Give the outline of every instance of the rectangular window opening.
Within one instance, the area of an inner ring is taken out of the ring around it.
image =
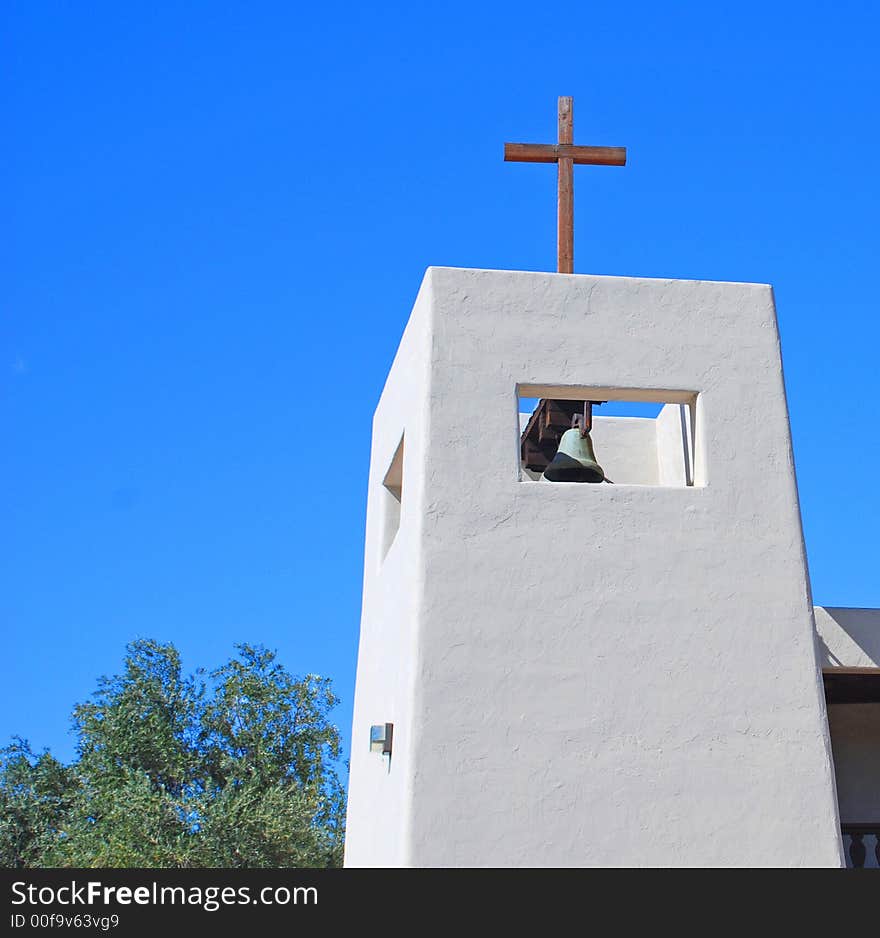
[[[702,471],[697,458],[696,391],[541,385],[520,385],[517,389],[517,413],[519,433],[519,481],[564,484],[588,482],[667,487],[688,487],[702,485]],[[582,432],[585,402],[592,402],[592,425],[587,438]]]

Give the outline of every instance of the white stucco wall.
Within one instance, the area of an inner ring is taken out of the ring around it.
[[[362,632],[354,721],[346,861],[348,865],[484,866],[675,865],[840,865],[840,840],[823,695],[818,670],[772,294],[767,286],[439,268],[429,270],[374,422]],[[536,484],[520,482],[516,394],[551,385],[558,389],[587,387],[651,393],[673,402],[695,399],[693,486]],[[404,429],[406,450],[400,531],[382,569],[375,562],[375,491]],[[366,748],[369,723],[395,721],[395,752],[390,769]]]
[[[880,823],[880,703],[832,704],[827,708],[832,741],[841,821],[847,823]]]
[[[423,569],[424,496],[427,401],[424,391],[429,381],[431,286],[427,278],[419,293],[374,416],[366,527],[363,600],[355,698],[345,854],[345,865],[398,866],[408,862],[413,779],[417,770],[413,747],[414,716],[413,687],[419,659],[417,628]],[[370,725],[394,723],[393,752],[390,758],[369,752]],[[403,437],[402,499],[397,504],[383,483]],[[386,525],[397,522],[398,528],[392,541]]]
[[[880,667],[880,609],[829,607],[815,607],[814,611],[819,649],[821,667]]]
[[[662,485],[692,485],[694,481],[693,474],[694,444],[693,433],[694,407],[688,404],[666,404],[661,411],[656,420],[657,455],[658,461],[658,483]]]

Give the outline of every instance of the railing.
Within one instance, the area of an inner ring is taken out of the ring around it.
[[[880,821],[864,823],[842,823],[843,844],[848,868],[880,868]]]

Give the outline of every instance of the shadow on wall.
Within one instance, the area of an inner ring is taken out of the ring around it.
[[[832,607],[814,607],[820,663],[820,667],[880,667],[880,609]]]

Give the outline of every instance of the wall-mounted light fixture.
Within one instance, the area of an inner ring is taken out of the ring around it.
[[[370,733],[370,751],[380,753],[384,755],[390,755],[392,751],[393,723],[385,723],[371,726]]]

